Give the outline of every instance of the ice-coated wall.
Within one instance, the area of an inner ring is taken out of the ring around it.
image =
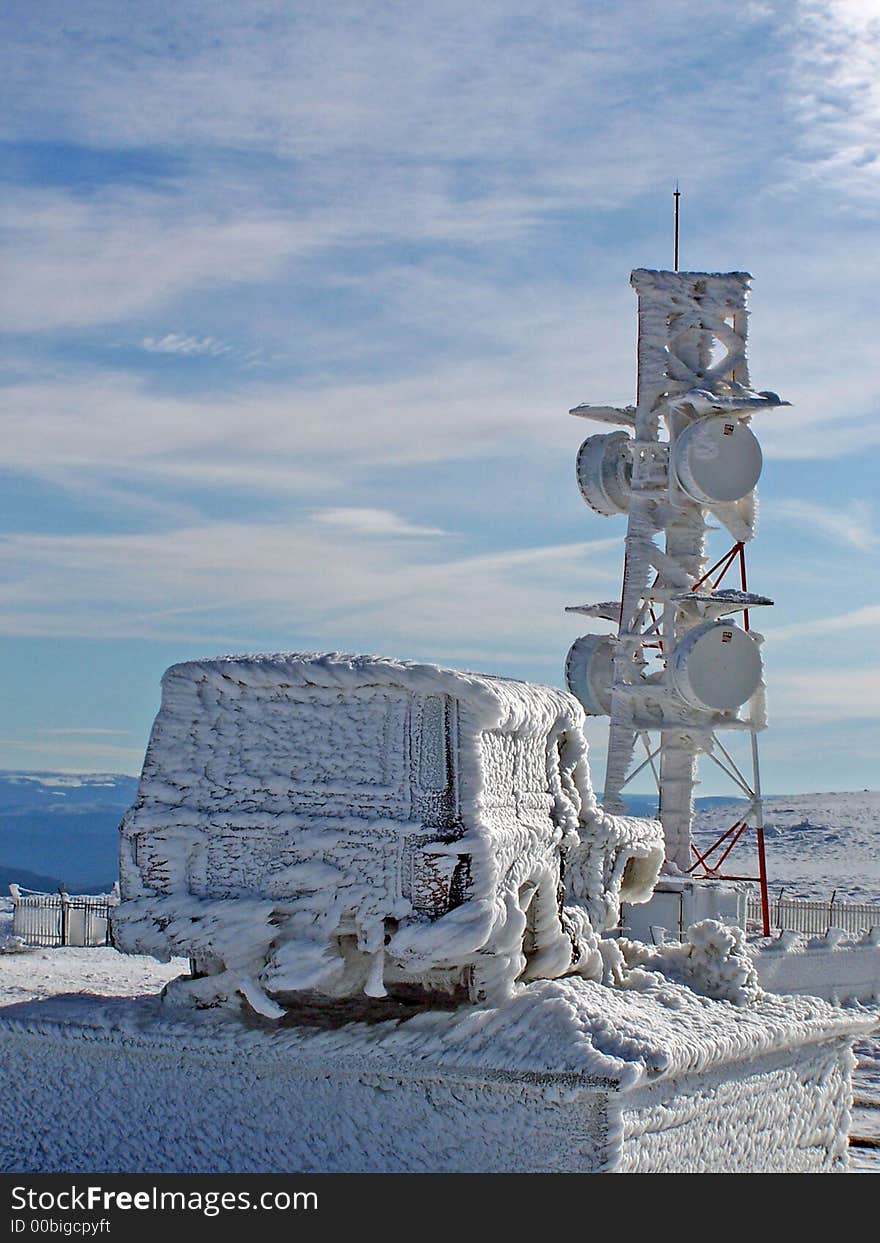
[[[534,1085],[484,1081],[441,1074],[436,1070],[410,1077],[307,1065],[295,1058],[230,1057],[229,1052],[135,1042],[132,1048],[108,1047],[63,1038],[46,1046],[31,1037],[0,1035],[0,1056],[27,1068],[6,1097],[11,1111],[0,1117],[0,1150],[10,1153],[6,1171],[49,1172],[101,1171],[135,1173],[516,1172],[529,1169],[556,1172],[591,1172],[601,1167],[606,1103],[601,1095],[570,1102],[548,1102]],[[81,1109],[68,1114],[49,1140],[45,1120],[57,1113],[57,1091],[78,1092],[86,1082],[91,1090]],[[58,1089],[49,1091],[39,1072],[51,1074]]]
[[[848,1038],[757,1060],[744,1075],[714,1075],[682,1081],[672,1093],[666,1085],[646,1088],[613,1103],[608,1127],[620,1138],[619,1173],[660,1172],[836,1172],[846,1168],[848,1161],[847,1138],[850,1120],[852,1054]]]
[[[120,857],[123,902],[113,922],[118,946],[134,952],[189,955],[202,978],[178,990],[201,1004],[241,995],[262,1014],[276,1018],[294,993],[380,997],[411,985],[483,998],[504,996],[516,979],[556,977],[572,970],[597,979],[603,970],[597,935],[617,922],[621,898],[637,902],[649,898],[662,858],[662,835],[657,822],[606,816],[598,806],[590,783],[580,706],[572,696],[552,688],[414,663],[334,654],[233,657],[177,665],[168,670],[135,804],[122,823]]]

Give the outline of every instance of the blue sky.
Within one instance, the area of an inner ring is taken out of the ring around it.
[[[879,669],[874,640],[880,618],[876,469],[880,445],[876,270],[880,129],[880,16],[865,3],[555,3],[307,3],[38,3],[4,5],[0,46],[0,306],[4,466],[0,498],[1,618],[4,651],[0,767],[139,771],[163,668],[178,659],[227,651],[341,649],[428,659],[560,684],[565,651],[580,629],[563,605],[614,597],[619,584],[623,519],[600,519],[582,505],[574,481],[574,453],[589,427],[565,412],[580,401],[626,403],[634,398],[635,298],[627,282],[632,266],[670,266],[671,188],[682,184],[682,267],[752,272],[751,379],[794,403],[755,422],[765,452],[760,533],[750,553],[751,585],[778,601],[764,620],[771,728],[762,740],[766,788],[773,793],[877,786]],[[601,781],[604,724],[589,730]],[[707,771],[702,794],[723,791]]]

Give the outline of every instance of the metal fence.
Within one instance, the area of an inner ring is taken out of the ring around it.
[[[829,901],[788,898],[781,895],[770,903],[770,921],[772,927],[801,933],[825,935],[832,926],[854,934],[867,932],[873,927],[880,927],[880,905],[865,903],[838,902],[834,894]],[[747,901],[747,917],[750,922],[761,923],[761,904],[759,895],[749,895]]]
[[[86,895],[50,894],[27,890],[17,885],[10,885],[13,902],[13,935],[21,938],[26,944],[45,947],[64,946],[97,947],[110,944],[110,909],[118,903],[118,894]]]

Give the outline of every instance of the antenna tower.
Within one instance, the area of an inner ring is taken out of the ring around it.
[[[657,784],[666,845],[666,872],[700,878],[759,881],[765,935],[770,935],[757,735],[766,725],[761,637],[750,624],[752,611],[773,601],[748,591],[745,549],[755,534],[756,488],[762,465],[761,447],[750,425],[754,413],[787,404],[773,393],[750,388],[746,353],[748,273],[721,274],[637,269],[630,276],[638,298],[638,370],[636,406],[619,407],[579,405],[569,413],[621,428],[586,438],[577,455],[577,478],[584,501],[598,514],[627,516],[622,589],[619,601],[571,607],[567,611],[615,623],[616,634],[585,634],[576,640],[566,658],[566,682],[589,713],[611,718],[603,801],[610,812],[625,813],[623,791],[637,774],[650,767]],[[726,774],[748,807],[708,849],[698,850],[691,835],[698,756],[704,756]],[[755,830],[758,876],[723,873],[730,853],[751,827]],[[710,563],[706,540],[713,518],[733,543]],[[749,738],[749,761],[739,765],[732,754],[731,738],[736,732]],[[678,186],[675,192],[675,267],[678,259]],[[728,575],[735,575],[735,586],[721,586]]]

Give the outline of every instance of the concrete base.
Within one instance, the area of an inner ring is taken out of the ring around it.
[[[537,1026],[523,1057],[497,1064],[462,1047],[461,1032],[481,1034],[475,1014],[421,1015],[402,1024],[359,1024],[333,1031],[259,1028],[233,1016],[220,1023],[171,1021],[154,999],[109,1001],[79,997],[7,1007],[0,1019],[0,1165],[9,1172],[541,1172],[832,1171],[846,1168],[853,1022],[840,1012],[805,1010],[799,1037],[786,1033],[783,1046],[730,1058],[719,1049],[704,1070],[689,1073],[638,1028],[644,1021],[645,997],[634,997],[629,1034],[633,1061],[619,1062],[621,1074],[603,1077],[576,1069],[600,1037],[600,1026],[590,1035],[580,1018],[569,1043],[548,1060]],[[544,984],[545,1001],[558,1008],[571,994]],[[689,993],[670,984],[663,1004],[678,1009],[675,997]],[[781,1002],[770,1015],[753,1015],[756,1025],[778,1023]],[[388,1057],[388,1041],[411,1056]],[[428,1027],[430,1056],[418,1042]],[[436,1041],[440,1028],[460,1038]],[[666,1070],[644,1070],[665,1060]],[[729,1014],[730,1005],[706,1004]]]

